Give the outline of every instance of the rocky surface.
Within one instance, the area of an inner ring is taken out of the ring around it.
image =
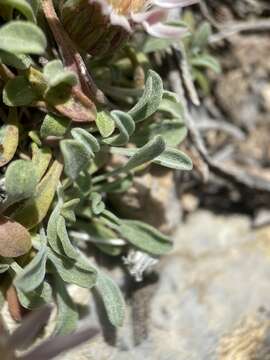
[[[148,360],[230,360],[264,360],[270,358],[270,259],[269,254],[270,228],[266,227],[260,230],[251,230],[249,217],[243,216],[217,216],[207,211],[199,211],[189,216],[185,224],[180,225],[175,235],[175,247],[173,252],[162,260],[158,267],[159,279],[156,283],[153,278],[147,279],[145,286],[133,285],[133,294],[129,299],[125,326],[116,334],[108,326],[94,341],[67,355],[59,357],[63,360],[73,359],[78,360],[137,360],[141,359]],[[96,315],[94,302],[90,299],[90,315],[82,321],[98,325],[99,321]]]
[[[181,217],[181,208],[180,203],[178,200],[174,178],[174,173],[170,171],[161,169],[157,167],[152,167],[150,172],[145,173],[140,176],[135,177],[133,187],[124,193],[112,195],[110,195],[109,200],[119,215],[125,218],[129,218],[133,219],[142,220],[157,228],[164,233],[171,234],[176,228],[179,222],[179,218]]]

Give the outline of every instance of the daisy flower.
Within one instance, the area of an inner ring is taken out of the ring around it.
[[[114,52],[117,49],[127,40],[137,26],[141,25],[147,33],[153,36],[161,38],[178,38],[183,35],[187,30],[181,27],[165,24],[168,16],[169,9],[175,8],[179,8],[197,3],[200,0],[68,0],[63,2],[60,7],[60,13],[62,24],[73,40],[81,49],[92,55],[107,55]]]

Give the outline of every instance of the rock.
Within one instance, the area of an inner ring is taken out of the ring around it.
[[[221,341],[218,351],[218,358],[221,360],[229,360],[233,359],[244,360],[250,359],[259,360],[270,360],[270,344],[269,340],[270,330],[270,323],[269,314],[264,312],[249,317],[239,324],[232,333],[224,336]]]
[[[269,93],[269,84],[270,64],[264,60],[269,55],[270,46],[268,36],[246,35],[236,35],[229,37],[230,45],[230,50],[220,59],[224,72],[216,77],[216,84],[215,93],[220,107],[224,112],[228,120],[248,130],[256,128],[257,124],[263,122],[268,123]],[[254,50],[250,52],[251,47]]]
[[[179,223],[181,216],[181,211],[180,202],[177,194],[173,171],[169,171],[158,168],[153,168],[152,173],[148,172],[140,176],[136,176],[134,182],[134,186],[126,192],[122,194],[110,194],[109,199],[117,212],[124,218],[128,218],[141,220],[157,228],[164,233],[171,234]]]
[[[187,360],[269,360],[270,326],[270,256],[269,245],[270,227],[262,230],[251,230],[251,220],[246,216],[217,216],[207,211],[198,211],[188,217],[186,223],[180,225],[175,236],[175,247],[173,252],[163,259],[159,267],[159,279],[146,279],[144,285],[129,284],[129,294],[132,287],[132,297],[127,299],[127,314],[124,326],[115,334],[107,324],[95,341],[85,345],[78,350],[59,359],[64,360],[127,360]],[[92,298],[90,305],[90,316],[83,321],[94,326],[99,324],[95,303]]]

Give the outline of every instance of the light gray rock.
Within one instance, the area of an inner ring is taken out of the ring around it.
[[[199,211],[188,218],[185,224],[180,225],[175,235],[175,244],[174,251],[162,260],[159,266],[159,279],[157,283],[148,283],[145,288],[137,289],[133,298],[129,303],[125,325],[117,334],[115,344],[103,341],[101,335],[93,342],[85,345],[78,351],[61,358],[67,360],[104,360],[210,360],[266,360],[265,353],[269,354],[270,322],[267,311],[270,311],[270,261],[268,245],[265,240],[270,230],[260,231],[250,231],[250,219],[245,216],[217,216],[205,211]],[[94,303],[90,302],[91,315],[86,321],[92,324],[98,324]],[[134,345],[134,328],[148,337],[141,337],[138,346]],[[134,320],[134,300],[136,307],[137,315]],[[265,316],[261,319],[261,309],[264,309]],[[250,318],[255,319],[250,325]]]

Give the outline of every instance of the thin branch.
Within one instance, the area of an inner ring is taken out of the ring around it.
[[[55,11],[54,6],[52,0],[43,0],[42,5],[43,11],[50,28],[55,38],[56,42],[62,51],[62,55],[65,60],[66,64],[69,68],[77,73],[81,83],[83,89],[90,98],[95,100],[102,104],[107,104],[108,102],[105,96],[101,90],[97,87],[88,70],[81,56],[77,50],[76,47],[64,29]]]
[[[270,29],[270,19],[260,19],[255,21],[241,22],[236,22],[228,23],[224,26],[223,27],[219,27],[220,31],[220,32],[217,33],[210,36],[209,41],[210,45],[225,39],[231,36],[241,32],[252,31],[269,31]]]

